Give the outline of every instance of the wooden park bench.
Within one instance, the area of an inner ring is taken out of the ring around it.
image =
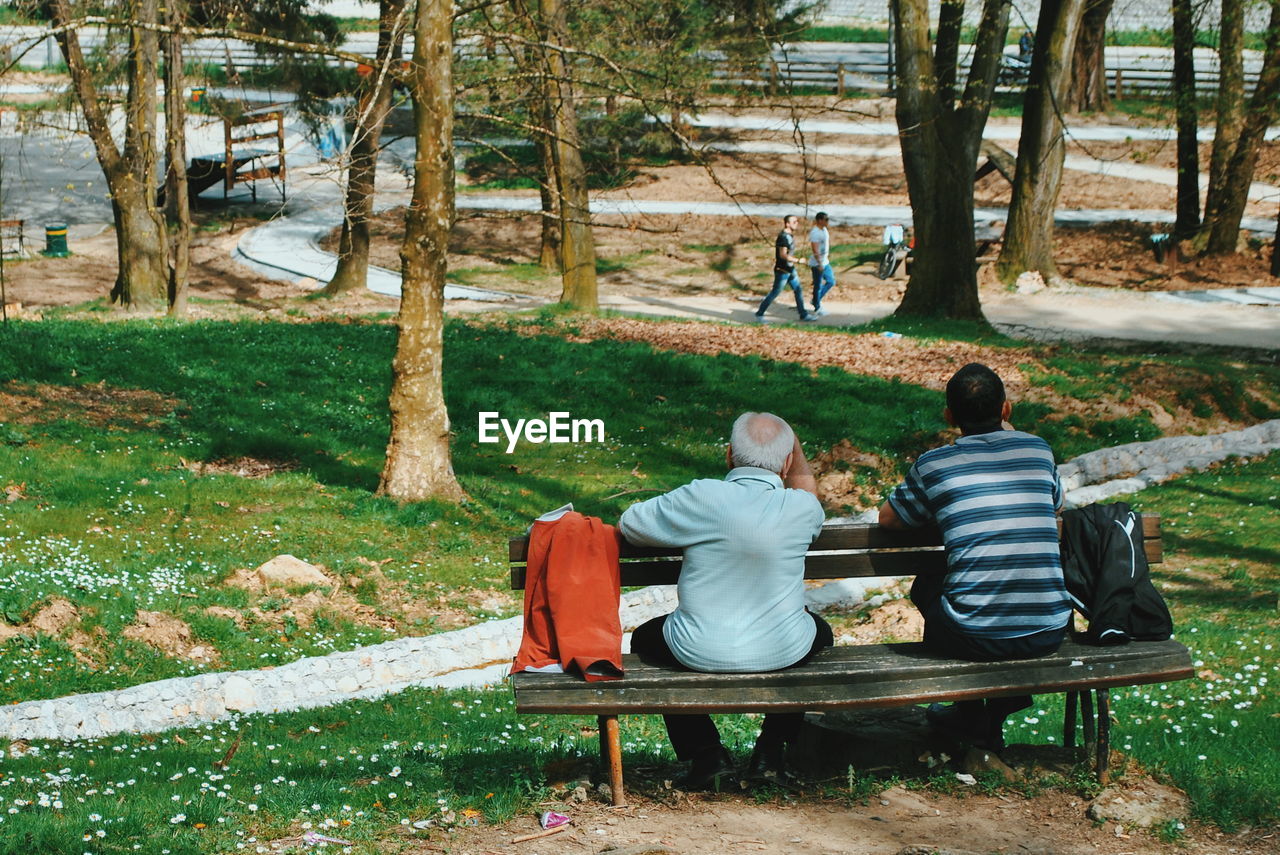
[[[921,642],[833,647],[820,653],[805,665],[772,672],[741,674],[705,673],[645,664],[636,655],[623,656],[624,679],[586,683],[579,675],[520,673],[513,676],[517,713],[590,714],[598,716],[602,762],[608,770],[614,805],[625,803],[618,716],[627,714],[788,712],[887,707],[1001,696],[1066,692],[1064,746],[1074,748],[1077,716],[1083,720],[1085,750],[1093,753],[1098,780],[1105,780],[1110,754],[1109,688],[1181,680],[1194,674],[1188,649],[1174,640],[1103,647],[1085,646],[1068,640],[1055,655],[1034,659],[984,663],[936,657]],[[869,523],[826,526],[807,554],[805,578],[825,580],[855,577],[893,577],[945,571],[945,559],[938,530],[891,531]],[[681,550],[623,547],[620,581],[624,587],[675,583],[680,569]],[[1143,515],[1144,550],[1150,563],[1162,561],[1159,516]],[[524,589],[527,537],[509,541],[512,589]]]
[[[26,257],[26,252],[24,235],[25,219],[5,219],[0,221],[0,254],[7,255],[14,255],[20,258]]]
[[[256,202],[257,181],[268,180],[278,183],[284,199],[287,175],[283,108],[269,108],[248,112],[238,118],[224,118],[224,151],[191,158],[187,173],[188,198],[195,205],[200,193],[222,181],[224,201],[237,184],[249,183],[252,199]],[[165,205],[165,188],[163,184],[157,189],[157,206]]]

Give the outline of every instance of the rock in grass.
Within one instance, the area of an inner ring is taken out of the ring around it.
[[[280,554],[258,567],[256,572],[265,586],[277,585],[289,587],[311,585],[331,585],[330,581],[317,567],[289,554]]]
[[[1156,827],[1169,821],[1186,819],[1189,814],[1189,798],[1180,790],[1160,784],[1149,779],[1141,779],[1123,784],[1108,787],[1091,802],[1088,811],[1088,816],[1095,821],[1114,821],[1129,827],[1135,826],[1145,828]]]
[[[1037,293],[1046,289],[1046,284],[1040,273],[1036,271],[1025,271],[1017,277],[1015,285],[1018,293],[1027,295]]]

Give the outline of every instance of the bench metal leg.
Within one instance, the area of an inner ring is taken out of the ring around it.
[[[1109,742],[1110,727],[1109,716],[1109,689],[1103,688],[1097,690],[1097,738],[1095,767],[1097,779],[1100,783],[1107,783],[1110,751]]]
[[[1079,703],[1079,692],[1072,691],[1066,693],[1063,732],[1063,745],[1069,751],[1074,749],[1076,732],[1077,714]]]
[[[621,806],[626,803],[623,780],[619,722],[616,715],[600,715],[598,719],[601,756],[602,765],[608,772],[612,806]]]
[[[1083,726],[1083,733],[1085,754],[1086,758],[1096,750],[1096,734],[1093,698],[1092,692],[1087,689],[1080,693],[1081,715]]]

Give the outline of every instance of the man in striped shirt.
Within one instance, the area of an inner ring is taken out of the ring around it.
[[[1063,640],[1071,612],[1060,561],[1056,513],[1062,506],[1062,490],[1050,446],[1037,436],[1003,427],[1012,410],[999,377],[988,367],[973,362],[959,370],[947,384],[945,419],[962,432],[956,443],[923,453],[880,509],[879,524],[895,529],[936,523],[940,527],[947,559],[946,575],[917,575],[910,597],[925,618],[925,644],[938,653],[976,661],[995,661],[1038,657],[1055,652]],[[1005,717],[1031,705],[1031,696],[962,701],[949,708],[931,706],[928,717],[935,725],[982,749],[1002,750]]]

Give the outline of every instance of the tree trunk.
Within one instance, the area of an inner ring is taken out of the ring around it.
[[[534,145],[538,146],[538,160],[541,167],[541,174],[538,178],[538,194],[541,205],[541,239],[537,263],[548,273],[561,273],[561,260],[558,255],[561,244],[561,229],[559,225],[559,214],[561,210],[556,175],[556,145],[549,130],[553,123],[552,116],[547,108],[547,99],[542,95],[548,89],[540,84],[529,100],[530,112],[544,132],[534,134]]]
[[[561,272],[560,261],[560,230],[557,214],[559,207],[553,187],[547,182],[553,181],[554,165],[551,169],[545,170],[540,182],[541,219],[539,264],[546,273],[557,273]]]
[[[381,135],[393,103],[395,76],[398,72],[404,31],[405,0],[381,0],[378,43],[374,68],[357,108],[357,118],[349,157],[343,219],[336,270],[322,293],[331,296],[366,290],[369,261],[370,228],[375,192],[377,162]]]
[[[1236,148],[1244,122],[1243,55],[1243,0],[1222,0],[1219,45],[1220,82],[1216,102],[1216,129],[1211,151],[1208,188],[1205,209],[1205,219],[1208,224],[1217,218],[1217,213],[1223,203],[1225,174],[1228,162]]]
[[[534,143],[537,149],[540,174],[538,178],[540,201],[540,242],[539,265],[547,273],[561,273],[560,256],[560,204],[557,187],[557,172],[554,143],[551,130],[553,121],[545,99],[549,88],[546,79],[548,72],[544,49],[520,45],[511,52],[519,71],[534,82],[525,94],[530,122],[536,129],[533,133]],[[526,26],[528,38],[535,43],[545,39],[546,28],[537,22],[526,0],[512,0],[516,20]]]
[[[1273,239],[1270,268],[1270,275],[1274,277],[1280,277],[1280,240]],[[1280,214],[1278,214],[1277,221],[1277,230],[1275,234],[1280,235]]]
[[[127,79],[124,151],[118,149],[111,133],[108,116],[82,52],[76,31],[70,27],[74,16],[67,0],[51,0],[49,8],[54,24],[61,29],[55,36],[66,61],[73,91],[82,108],[87,132],[93,144],[112,198],[118,250],[118,274],[110,298],[127,308],[158,309],[166,304],[169,285],[165,222],[156,205],[154,181],[156,177],[156,80],[158,60],[158,39],[154,27],[159,21],[157,0],[136,0],[125,9],[128,19],[151,27],[130,28],[130,49],[126,64]]]
[[[402,246],[402,296],[390,399],[391,431],[378,493],[402,500],[448,499],[461,501],[465,496],[453,473],[450,455],[450,427],[442,387],[444,299],[448,244],[455,213],[453,145],[452,0],[418,0],[415,24],[415,45],[410,84],[414,108],[416,151],[414,188]]]
[[[1192,6],[1193,0],[1172,0],[1173,58],[1173,90],[1176,114],[1177,136],[1177,175],[1175,239],[1189,238],[1198,231],[1200,224],[1199,158],[1197,96],[1194,70],[1195,22]]]
[[[1064,100],[1060,102],[1066,112],[1103,112],[1109,109],[1110,101],[1106,75],[1105,56],[1106,23],[1115,0],[1086,0],[1070,66],[1071,84]]]
[[[985,0],[974,49],[974,56],[962,96],[953,102],[950,85],[943,90],[938,80],[957,80],[954,70],[939,74],[930,50],[928,0],[894,0],[895,38],[899,80],[896,114],[913,217],[916,246],[910,279],[897,314],[983,320],[976,279],[973,215],[973,175],[982,133],[988,115],[1008,24],[1010,0]]]
[[[1029,80],[1024,99],[1022,126],[1009,216],[997,269],[1002,281],[1013,282],[1023,271],[1038,271],[1046,282],[1058,276],[1053,256],[1054,215],[1060,190],[1066,143],[1058,107],[1072,81],[1071,65],[1086,0],[1042,0]]]
[[[937,75],[940,101],[944,108],[949,109],[954,105],[957,84],[959,53],[962,37],[963,15],[966,3],[962,2],[943,2],[939,9],[934,54],[934,68]]]
[[[593,311],[599,307],[593,235],[591,231],[586,172],[581,155],[578,123],[570,69],[558,47],[566,43],[565,9],[560,0],[539,0],[540,12],[550,46],[545,53],[545,97],[550,123],[549,127],[555,162],[555,192],[560,202],[560,254],[562,285],[561,302],[575,308]]]
[[[184,62],[183,37],[179,30],[186,15],[186,3],[181,0],[170,0],[166,10],[166,20],[171,30],[164,38],[166,138],[166,169],[165,188],[168,217],[177,228],[171,235],[170,257],[169,306],[169,316],[183,317],[187,314],[189,257],[191,230],[190,202],[188,192],[185,137],[186,121],[186,106],[184,96]]]
[[[1272,0],[1263,64],[1255,90],[1248,102],[1244,120],[1235,139],[1234,148],[1226,153],[1226,160],[1215,182],[1211,173],[1205,220],[1206,231],[1205,256],[1236,253],[1241,222],[1248,199],[1248,191],[1253,178],[1260,146],[1269,125],[1275,120],[1280,89],[1280,0]]]
[[[542,170],[539,179],[541,214],[540,266],[548,273],[558,273],[562,270],[560,262],[561,232],[559,215],[561,206],[557,186],[557,172],[554,142],[549,131],[534,134]],[[552,128],[552,119],[544,98],[539,93],[530,98],[531,111],[542,128]]]

